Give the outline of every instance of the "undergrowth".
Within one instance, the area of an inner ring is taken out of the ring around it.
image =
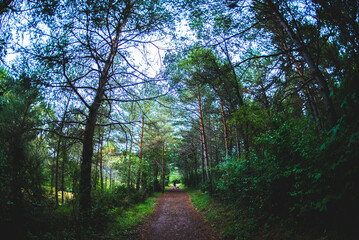
[[[106,236],[106,239],[131,239],[135,238],[137,234],[137,230],[140,224],[144,222],[149,216],[151,214],[154,212],[157,200],[157,198],[163,193],[156,192],[152,196],[147,198],[144,202],[137,205],[124,211],[116,217],[115,221],[111,226],[111,231],[110,236]]]
[[[214,228],[214,230],[222,235],[224,239],[234,239],[232,228],[235,224],[235,218],[233,218],[235,209],[229,205],[222,204],[211,197],[206,193],[204,193],[200,190],[195,189],[191,188],[184,188],[188,193],[190,197],[191,202],[196,209],[205,217],[206,222]]]
[[[249,214],[245,211],[238,209],[235,204],[225,203],[200,190],[192,188],[185,188],[189,195],[193,205],[204,217],[207,223],[226,240],[249,240],[272,239],[283,240],[287,239],[298,240],[303,240],[324,239],[317,236],[314,236],[309,233],[302,232],[298,232],[298,229],[294,229],[289,223],[285,224],[283,221],[277,224],[268,224],[262,219]]]

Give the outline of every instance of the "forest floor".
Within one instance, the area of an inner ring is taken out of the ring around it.
[[[144,225],[140,228],[139,235],[140,240],[147,240],[170,239],[168,240],[193,239],[202,240],[221,239],[221,237],[210,227],[206,224],[200,214],[192,205],[188,194],[181,189],[171,188],[159,197],[155,211]]]

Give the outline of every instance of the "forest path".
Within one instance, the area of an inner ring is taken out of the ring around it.
[[[144,240],[186,240],[190,239],[203,240],[216,240],[220,238],[211,228],[204,223],[203,219],[191,204],[189,196],[185,191],[180,189],[176,190],[169,190],[159,197],[157,204],[156,210],[145,224],[141,227],[139,239]]]

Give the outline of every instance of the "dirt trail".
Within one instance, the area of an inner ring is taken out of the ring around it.
[[[220,238],[210,227],[206,225],[198,212],[194,208],[191,203],[187,193],[180,189],[181,190],[171,190],[166,192],[159,198],[155,212],[144,225],[140,228],[140,240],[187,240],[191,239],[202,240],[216,240]]]

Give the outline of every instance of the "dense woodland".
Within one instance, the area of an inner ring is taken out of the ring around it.
[[[233,225],[222,235],[227,239],[263,239],[266,233],[273,233],[268,239],[331,239],[357,239],[359,217],[359,90],[359,2],[349,0],[250,0],[246,1],[202,0],[2,0],[0,5],[0,226],[15,239],[116,239],[106,235],[108,227],[116,216],[177,180],[189,187],[200,189],[218,202],[233,207],[229,217]]]

